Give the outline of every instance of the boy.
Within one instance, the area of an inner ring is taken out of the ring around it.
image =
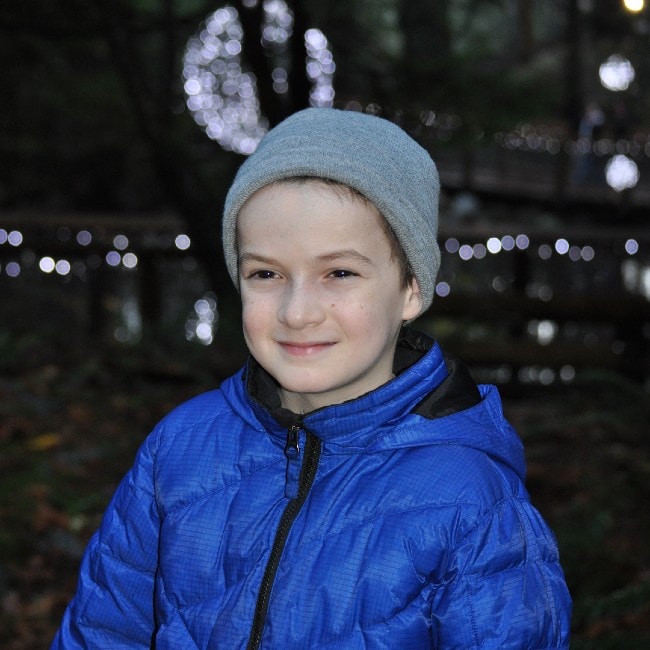
[[[445,358],[435,341],[402,327],[431,305],[439,259],[436,237],[439,182],[430,156],[398,127],[380,118],[332,109],[308,109],[295,114],[273,129],[240,169],[225,202],[222,239],[229,271],[242,296],[244,334],[252,356],[245,368],[214,391],[191,400],[164,419],[146,441],[108,509],[101,528],[90,543],[82,565],[78,590],[52,647],[341,649],[416,648],[568,648],[570,602],[552,534],[530,502],[523,483],[525,468],[520,441],[503,418],[495,387],[475,385],[458,362]]]

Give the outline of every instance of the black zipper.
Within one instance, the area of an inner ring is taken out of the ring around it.
[[[299,476],[299,483],[297,496],[289,502],[282,515],[277,529],[270,556],[265,569],[258,596],[247,650],[256,650],[260,645],[268,609],[271,592],[281,557],[293,523],[300,511],[304,503],[315,478],[320,456],[321,448],[320,440],[307,430],[303,464]],[[298,437],[300,425],[293,425],[288,431],[285,452],[289,458],[294,458],[299,454]]]

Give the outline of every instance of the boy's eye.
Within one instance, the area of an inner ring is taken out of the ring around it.
[[[351,271],[344,269],[338,269],[330,273],[331,277],[340,278],[345,278],[350,277],[358,275],[357,274]]]
[[[251,272],[247,276],[248,278],[253,279],[271,279],[275,277],[275,272],[268,270],[259,270]]]

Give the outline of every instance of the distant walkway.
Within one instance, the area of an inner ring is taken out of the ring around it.
[[[646,146],[639,155],[632,159],[637,166],[639,179],[635,187],[618,192],[608,186],[605,180],[605,166],[612,156],[608,155],[594,156],[595,178],[583,183],[577,182],[580,158],[563,153],[551,153],[536,151],[509,150],[495,144],[475,150],[470,154],[443,148],[431,150],[438,165],[442,186],[452,192],[466,190],[508,202],[525,202],[542,204],[565,211],[592,209],[594,218],[601,220],[609,216],[622,215],[632,217],[645,216],[644,211],[650,207],[650,159],[645,152],[650,152],[650,144]]]

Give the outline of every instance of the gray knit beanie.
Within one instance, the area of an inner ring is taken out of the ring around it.
[[[360,192],[372,202],[392,227],[406,254],[422,294],[424,312],[430,305],[434,296],[435,280],[440,264],[440,253],[437,241],[439,182],[436,168],[429,154],[399,127],[384,119],[357,112],[323,108],[308,108],[292,115],[275,127],[263,138],[255,152],[242,164],[226,197],[223,219],[223,243],[226,263],[233,282],[239,287],[236,233],[236,218],[244,203],[258,190],[272,182],[298,176],[312,176],[330,179],[349,186]]]

